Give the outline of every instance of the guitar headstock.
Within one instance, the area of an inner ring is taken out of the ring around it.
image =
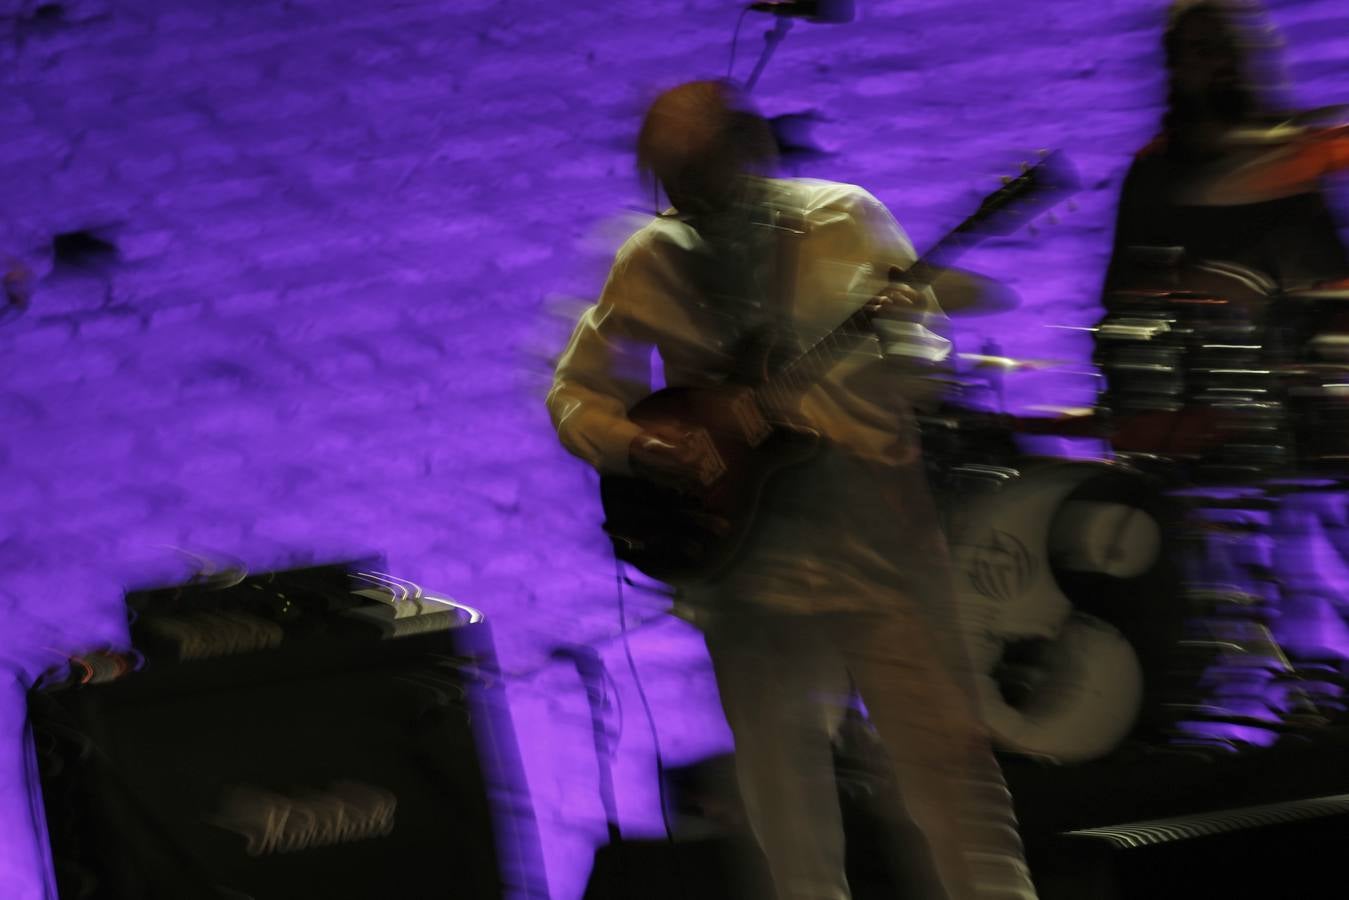
[[[1035,163],[1024,163],[1017,175],[1004,178],[1002,186],[984,198],[979,207],[960,227],[960,231],[980,230],[987,233],[1006,234],[1019,228],[1046,206],[1056,201],[1063,194],[1075,191],[1079,185],[1077,173],[1065,156],[1059,151],[1042,151]]]

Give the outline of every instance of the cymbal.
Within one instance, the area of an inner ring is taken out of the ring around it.
[[[1249,139],[1242,140],[1221,167],[1205,178],[1201,178],[1184,197],[1185,202],[1205,206],[1231,206],[1279,200],[1313,191],[1322,177],[1349,168],[1349,126],[1341,126],[1303,131],[1280,126],[1268,131],[1268,142]]]
[[[1065,360],[1044,360],[1022,359],[995,355],[968,353],[957,353],[957,359],[974,370],[987,369],[994,369],[1006,372],[1013,371],[1024,371],[1048,369],[1067,364]]]
[[[953,268],[938,268],[936,277],[931,280],[930,285],[942,310],[952,317],[967,317],[991,315],[1007,312],[1019,307],[1020,299],[1015,291],[995,280],[969,271]]]

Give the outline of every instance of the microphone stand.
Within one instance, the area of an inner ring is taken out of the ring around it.
[[[764,37],[765,44],[757,63],[743,89],[746,94],[752,93],[764,69],[779,45],[786,37],[792,26],[792,19],[788,16],[777,16],[773,30],[765,32]]]

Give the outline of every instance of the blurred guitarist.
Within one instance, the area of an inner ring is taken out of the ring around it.
[[[892,810],[895,859],[907,898],[1032,897],[1006,789],[976,716],[955,624],[946,549],[927,487],[913,423],[913,405],[933,401],[940,392],[929,375],[943,367],[951,346],[938,332],[944,318],[931,291],[893,283],[887,274],[915,261],[911,245],[886,209],[866,191],[846,184],[768,178],[774,144],[765,123],[724,83],[693,82],[663,93],[648,111],[638,139],[638,163],[662,186],[673,208],[639,230],[620,248],[599,301],[583,314],[559,363],[547,404],[564,447],[604,473],[633,474],[673,487],[715,478],[719,462],[691,427],[640,428],[625,413],[652,390],[652,351],[657,351],[667,386],[713,386],[741,371],[749,347],[770,344],[792,357],[867,303],[883,310],[873,337],[802,391],[793,411],[825,437],[822,453],[769,482],[748,544],[715,583],[680,586],[681,610],[703,630],[735,745],[742,795],[781,900],[839,900],[850,896],[831,746],[852,694],[860,695],[895,767],[904,803]]]

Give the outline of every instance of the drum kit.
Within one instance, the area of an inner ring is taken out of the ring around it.
[[[1058,762],[1097,760],[1127,745],[1171,751],[1212,753],[1272,744],[1285,735],[1343,723],[1349,684],[1349,382],[1349,281],[1283,290],[1258,272],[1225,261],[1187,260],[1181,248],[1137,248],[1139,270],[1157,274],[1137,287],[1110,293],[1094,334],[1094,361],[1105,385],[1094,408],[1050,418],[1018,417],[978,410],[960,401],[991,390],[1003,372],[1040,366],[988,352],[961,356],[964,372],[954,380],[956,404],[922,422],[932,479],[946,516],[960,613],[987,723],[1002,750]],[[1249,202],[1303,190],[1328,170],[1349,167],[1349,127],[1340,125],[1304,145],[1259,146],[1204,188],[1208,203]],[[1035,458],[1017,449],[1026,434],[1098,439],[1102,459]],[[980,308],[981,284],[956,280],[966,290],[956,315],[1005,310],[1012,302],[1002,293]]]

